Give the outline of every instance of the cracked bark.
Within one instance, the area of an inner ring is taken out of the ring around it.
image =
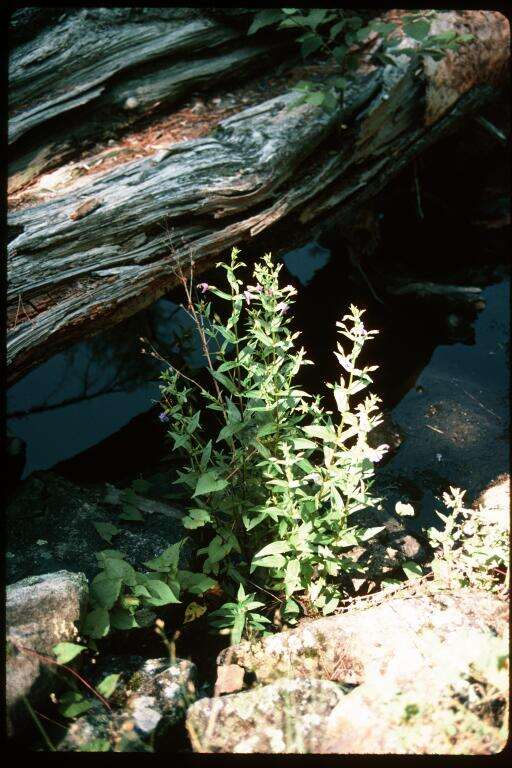
[[[292,106],[296,96],[289,92],[223,120],[209,136],[173,145],[163,154],[130,162],[87,180],[34,206],[13,212],[8,218],[14,237],[8,247],[8,322],[7,355],[9,384],[16,380],[35,365],[75,341],[118,322],[152,303],[176,283],[175,268],[193,258],[199,272],[218,256],[225,256],[231,246],[257,246],[273,239],[277,247],[291,231],[295,240],[308,240],[317,228],[333,220],[348,224],[355,210],[383,187],[403,167],[492,96],[508,61],[508,21],[497,12],[468,11],[439,13],[434,24],[434,33],[450,29],[476,36],[462,51],[450,52],[443,61],[419,63],[405,56],[396,57],[394,65],[375,67],[363,62],[335,115],[307,105]],[[174,247],[171,254],[166,231],[171,231]],[[25,313],[19,311],[30,301],[35,308]],[[414,47],[414,41],[404,38],[403,47]]]

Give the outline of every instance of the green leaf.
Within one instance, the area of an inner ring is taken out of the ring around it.
[[[91,585],[91,597],[93,601],[103,608],[108,609],[112,608],[119,596],[122,584],[122,579],[118,577],[113,577],[103,570],[93,578]]]
[[[339,599],[337,598],[332,598],[326,602],[323,606],[322,609],[322,613],[324,616],[329,614],[333,612],[337,607],[339,603]]]
[[[122,520],[138,522],[144,522],[144,517],[139,510],[135,507],[126,503],[122,508],[123,510],[122,514],[119,515],[119,519]]]
[[[76,657],[84,650],[86,650],[86,646],[76,644],[68,642],[62,642],[52,647],[52,649],[57,658],[57,664],[66,664]]]
[[[122,560],[127,556],[123,553],[118,550],[108,549],[96,553],[96,557],[100,566],[104,567],[107,560],[112,558]]]
[[[97,692],[105,698],[108,699],[113,693],[121,676],[121,673],[107,675],[96,687]]]
[[[211,516],[209,512],[201,508],[193,508],[188,510],[188,514],[181,521],[185,528],[190,529],[196,529],[203,526],[207,523],[211,521]]]
[[[111,746],[109,740],[105,739],[97,738],[99,739],[94,739],[86,743],[82,744],[78,747],[78,751],[83,752],[107,752],[111,750]]]
[[[218,583],[213,579],[202,573],[195,573],[185,570],[180,570],[178,573],[178,579],[183,589],[195,595],[200,595],[209,590],[218,587]]]
[[[362,535],[358,537],[360,541],[366,541],[368,540],[382,531],[385,530],[385,526],[375,527],[366,529]]]
[[[226,376],[222,373],[217,372],[219,371],[214,371],[212,374],[214,378],[222,384],[230,393],[234,395],[238,395],[238,391],[236,387],[229,377]]]
[[[252,573],[257,567],[276,568],[282,568],[286,563],[286,559],[280,554],[276,554],[274,555],[270,555],[257,559],[253,558],[251,565],[250,572]]]
[[[335,434],[331,429],[318,425],[308,425],[303,427],[303,431],[309,436],[318,438],[324,441],[335,443],[337,439]]]
[[[348,46],[344,45],[338,45],[333,50],[333,55],[335,59],[338,64],[342,64],[344,61],[348,50]]]
[[[296,438],[292,440],[293,446],[296,450],[306,449],[317,449],[317,444],[307,439],[303,438]]]
[[[305,58],[315,52],[322,47],[323,42],[321,36],[314,33],[312,33],[305,36],[301,44],[301,55]]]
[[[143,599],[146,604],[154,606],[161,606],[163,605],[180,603],[180,601],[174,594],[168,585],[163,581],[156,579],[151,579],[146,582],[146,587],[150,593],[151,597],[149,598],[145,597]]]
[[[275,422],[270,422],[272,423],[265,424],[258,429],[256,435],[259,439],[260,438],[267,436],[276,432],[279,427]]]
[[[100,521],[96,521],[93,523],[99,535],[108,543],[112,543],[112,537],[119,533],[123,530],[119,528],[111,523],[107,522]]]
[[[242,637],[243,630],[245,625],[245,615],[242,613],[236,616],[233,625],[231,632],[230,638],[231,644],[236,644],[240,642]]]
[[[105,572],[106,576],[112,579],[121,579],[124,584],[128,586],[135,586],[137,582],[136,573],[133,567],[128,563],[123,560],[112,558],[108,558],[105,562]]]
[[[269,544],[264,547],[259,551],[255,554],[253,559],[258,559],[264,556],[284,553],[290,551],[291,547],[289,543],[285,541],[277,541]]]
[[[257,13],[250,26],[248,32],[249,35],[255,34],[256,32],[265,27],[281,21],[281,11],[278,9],[266,9]]]
[[[198,478],[193,497],[216,492],[223,490],[228,484],[227,480],[220,478],[215,470],[209,470]]]
[[[423,575],[423,571],[420,565],[411,561],[409,561],[402,564],[402,568],[408,579],[412,579],[417,578]]]
[[[324,91],[318,91],[307,95],[306,102],[315,106],[320,106],[325,102],[326,95]]]
[[[346,22],[343,18],[342,20],[338,22],[331,27],[329,35],[330,41],[334,40],[345,27],[346,26]]]
[[[106,636],[108,634],[110,626],[108,609],[101,607],[94,609],[86,616],[82,630],[83,634],[91,637],[94,639],[99,639]]]
[[[59,706],[59,711],[62,716],[69,718],[73,718],[86,712],[93,706],[93,702],[87,699],[80,693],[76,691],[70,691],[63,694],[60,699]]]
[[[140,627],[139,625],[131,612],[123,608],[117,608],[110,613],[110,620],[112,628],[124,631]],[[136,587],[135,589],[140,589],[140,587]]]
[[[404,23],[403,28],[404,34],[420,42],[422,42],[428,36],[430,29],[430,22],[424,19],[420,19],[413,21]]]
[[[186,537],[175,543],[170,546],[156,558],[150,561],[146,561],[144,564],[152,570],[159,571],[168,572],[177,570],[179,562],[181,548],[188,537]]]

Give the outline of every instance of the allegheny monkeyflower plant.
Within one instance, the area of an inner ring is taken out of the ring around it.
[[[381,528],[365,529],[354,523],[354,513],[376,503],[369,490],[375,464],[388,448],[384,445],[372,450],[367,441],[368,434],[380,421],[377,396],[361,394],[372,381],[369,373],[377,367],[357,367],[363,345],[378,332],[365,329],[361,311],[353,306],[337,325],[342,341],[334,352],[342,370],[338,381],[328,385],[333,394],[332,411],[320,400],[299,388],[296,381],[302,365],[313,364],[296,344],[299,333],[290,330],[290,316],[296,290],[279,284],[280,266],[267,254],[255,265],[251,284],[245,286],[239,276],[242,266],[237,248],[232,250],[230,263],[217,265],[225,271],[227,285],[222,289],[201,282],[193,290],[192,281],[180,276],[187,296],[186,308],[196,324],[209,374],[210,386],[199,383],[172,367],[164,371],[161,392],[164,418],[168,423],[173,450],[181,452],[183,460],[176,482],[183,490],[188,506],[183,522],[189,536],[195,537],[203,573],[219,581],[229,600],[209,617],[213,626],[231,634],[232,643],[267,627],[277,607],[283,621],[294,624],[301,611],[326,615],[336,610],[350,577],[363,575],[357,565],[343,553],[374,536]],[[225,323],[215,314],[207,297],[212,294],[227,302],[228,317]]]

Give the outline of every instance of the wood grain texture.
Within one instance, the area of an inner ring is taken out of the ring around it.
[[[494,67],[482,68],[481,77],[458,91],[452,102],[433,119],[428,93],[437,72],[436,65],[419,65],[406,56],[397,56],[395,65],[360,67],[337,112],[329,114],[309,105],[293,106],[297,95],[289,92],[223,120],[209,136],[175,145],[153,157],[132,161],[64,190],[37,205],[10,213],[9,224],[14,234],[8,253],[8,380],[12,383],[30,368],[76,340],[118,322],[153,302],[176,282],[175,265],[193,259],[199,272],[216,256],[226,256],[230,248],[291,230],[295,238],[309,239],[316,226],[332,219],[347,223],[359,205],[379,191],[402,168],[468,114],[476,110],[493,94],[497,71],[507,62],[508,48],[500,14],[490,12],[486,30],[495,29]],[[470,47],[478,61],[481,56],[477,36]],[[170,230],[174,246],[171,254],[168,235]],[[481,45],[490,45],[487,32]],[[404,47],[415,43],[404,37]]]

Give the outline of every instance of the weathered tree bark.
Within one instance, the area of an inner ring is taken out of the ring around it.
[[[289,92],[224,120],[208,137],[171,146],[165,154],[128,163],[33,207],[13,212],[8,221],[15,235],[9,246],[8,287],[8,378],[11,383],[35,365],[74,341],[117,322],[153,302],[176,282],[175,266],[193,259],[198,271],[233,245],[262,242],[287,232],[305,241],[320,224],[332,219],[347,223],[359,205],[377,192],[415,156],[489,99],[504,71],[508,57],[508,21],[496,12],[439,13],[432,27],[435,33],[451,29],[476,36],[472,42],[439,62],[396,56],[395,64],[378,67],[363,63],[335,115],[307,105],[292,106],[296,96]],[[413,47],[417,44],[404,36],[403,47]],[[170,253],[168,231],[172,233],[173,249]]]
[[[239,30],[208,18],[197,9],[177,8],[99,8],[67,11],[55,18],[55,13],[43,18],[29,16],[28,21],[40,24],[47,18],[49,23],[41,28],[34,39],[24,40],[12,50],[9,63],[9,143],[12,147],[9,174],[9,191],[15,191],[40,172],[57,165],[74,154],[83,142],[110,133],[113,128],[125,128],[153,111],[175,103],[193,90],[222,81],[233,80],[264,66],[271,66],[277,55],[275,45],[256,45]],[[15,42],[23,32],[15,25]],[[32,9],[22,9],[16,13],[25,18],[24,12]]]

